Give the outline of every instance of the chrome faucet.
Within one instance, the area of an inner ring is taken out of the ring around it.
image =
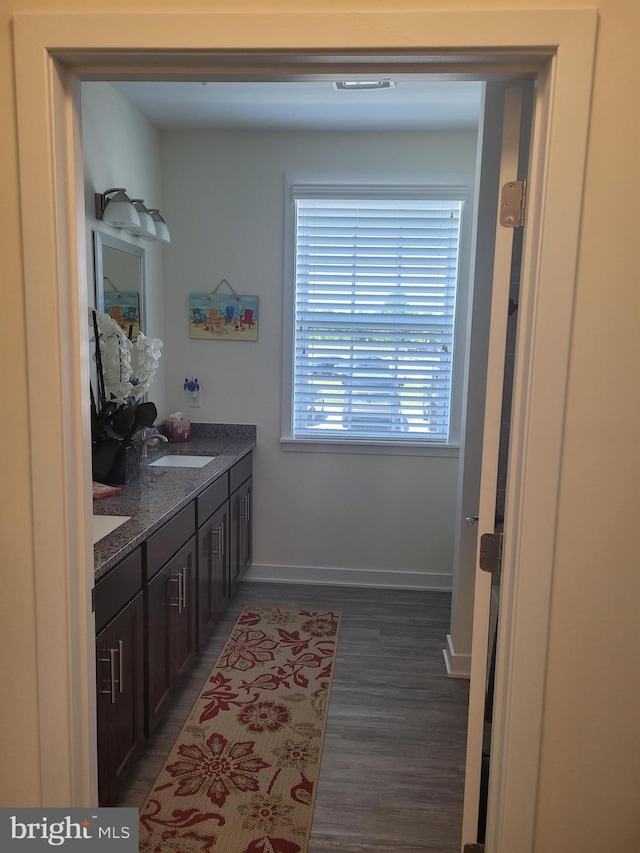
[[[140,444],[140,459],[146,459],[148,455],[148,448],[157,446],[161,443],[168,443],[168,438],[153,428],[143,428],[139,439],[138,440]]]

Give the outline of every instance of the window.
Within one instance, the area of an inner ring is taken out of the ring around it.
[[[291,438],[309,441],[445,443],[449,440],[457,280],[463,189],[388,188],[350,189],[294,186],[295,214],[295,288],[291,423]]]

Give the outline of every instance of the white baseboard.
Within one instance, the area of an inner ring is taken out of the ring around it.
[[[447,574],[426,573],[403,571],[355,569],[300,566],[283,566],[252,564],[246,576],[246,580],[280,583],[298,583],[372,587],[442,591],[452,591],[452,576]]]
[[[470,679],[471,654],[456,654],[451,635],[447,633],[447,646],[443,651],[447,672],[450,677]]]

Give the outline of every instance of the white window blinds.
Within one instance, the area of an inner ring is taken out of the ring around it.
[[[296,215],[295,334],[293,377],[293,438],[448,442],[459,239],[462,204],[460,197],[439,199],[430,193],[381,191],[358,192],[358,198],[294,187]]]

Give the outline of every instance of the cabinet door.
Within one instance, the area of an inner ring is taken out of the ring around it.
[[[252,561],[252,480],[251,478],[242,486],[243,496],[243,504],[241,508],[241,518],[242,526],[240,532],[240,573],[243,577]]]
[[[160,719],[171,696],[172,688],[171,643],[171,618],[172,604],[178,603],[178,584],[173,570],[174,564],[173,559],[147,583],[147,640],[146,675],[147,733],[152,733]]]
[[[202,649],[206,643],[208,633],[216,618],[216,613],[220,613],[228,599],[228,575],[229,505],[226,501],[198,530],[198,546],[197,591],[198,595],[197,612],[198,617],[197,624],[198,648]]]
[[[241,518],[240,507],[241,489],[237,489],[231,496],[230,501],[230,566],[229,570],[230,578],[230,591],[231,595],[235,594],[238,585],[241,578],[240,573],[240,540]]]
[[[199,528],[197,535],[198,558],[197,563],[197,644],[199,651],[204,648],[213,617],[212,566],[213,559],[212,530],[211,518]]]
[[[147,645],[146,668],[147,711],[146,716],[148,735],[154,731],[179,683],[194,661],[196,650],[196,604],[195,537],[194,537],[147,583]]]
[[[252,541],[251,526],[252,500],[252,479],[250,478],[231,496],[231,528],[230,595],[235,594],[238,585],[252,560]]]
[[[96,642],[97,712],[99,787],[99,806],[109,806],[114,801],[144,744],[143,597],[141,593],[97,635]]]
[[[225,609],[230,599],[229,566],[229,503],[227,502],[217,510],[213,517],[214,533],[213,590],[213,598],[214,620],[218,619]]]
[[[171,602],[172,627],[171,638],[171,654],[172,688],[175,690],[183,676],[190,668],[195,658],[196,650],[196,552],[195,536],[172,559],[173,574],[177,579],[177,600]]]

